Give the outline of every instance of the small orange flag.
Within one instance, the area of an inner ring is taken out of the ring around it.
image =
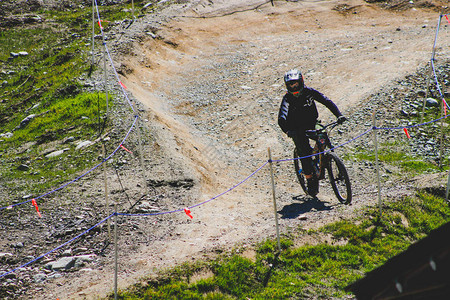
[[[184,208],[184,210],[186,214],[187,215],[192,219],[193,219],[193,215],[192,217],[190,209],[186,208]]]
[[[39,209],[37,203],[35,199],[32,199],[32,204],[35,208],[40,218],[41,216],[42,218],[41,212],[40,214]]]
[[[408,139],[410,139],[411,138],[408,132],[407,128],[403,128],[404,131]]]

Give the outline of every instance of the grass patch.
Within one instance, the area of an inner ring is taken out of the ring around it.
[[[422,156],[416,156],[410,153],[408,149],[409,145],[395,141],[397,142],[384,142],[379,144],[378,153],[378,158],[380,163],[387,165],[395,166],[399,168],[399,174],[404,174],[405,172],[409,175],[414,175],[438,172],[442,171],[442,168],[437,165],[435,161],[427,160]],[[372,164],[376,161],[374,151],[369,152],[367,148],[360,147],[351,152],[342,156],[346,159],[356,161],[366,161]],[[444,158],[443,164],[446,170],[449,162],[448,158]]]
[[[363,212],[363,217],[356,221],[339,221],[309,234],[327,234],[333,237],[334,244],[323,244],[294,247],[291,238],[285,237],[282,241],[282,252],[276,255],[277,245],[275,240],[265,241],[256,246],[256,260],[251,260],[241,255],[237,251],[220,257],[212,261],[193,264],[185,264],[181,267],[167,270],[155,279],[148,280],[130,290],[120,293],[119,299],[308,299],[313,297],[318,299],[341,298],[349,294],[343,289],[356,280],[363,277],[365,273],[381,265],[390,258],[404,251],[414,242],[424,237],[434,229],[450,221],[450,208],[444,199],[425,193],[419,193],[414,197],[407,197],[384,205],[382,219],[378,218],[378,209],[370,208]],[[211,275],[196,281],[189,280],[197,271]]]
[[[91,65],[92,35],[92,7],[78,7],[59,10],[43,10],[37,13],[44,22],[4,28],[0,31],[0,135],[0,157],[2,161],[0,172],[2,179],[2,194],[11,195],[36,194],[74,178],[74,174],[78,174],[99,162],[97,151],[88,150],[78,151],[73,143],[64,144],[63,141],[72,138],[76,141],[94,140],[112,124],[104,119],[106,107],[105,95],[93,89],[91,77],[96,68]],[[132,17],[130,4],[99,6],[99,13],[105,21],[102,24],[104,32],[108,32],[117,21]],[[68,150],[56,158],[45,158],[49,151]],[[100,28],[96,25],[96,48],[101,47]],[[1,198],[0,205],[11,204],[11,199]],[[25,171],[17,169],[23,163],[30,168]],[[110,108],[115,108],[110,94]],[[16,55],[26,51],[28,55]],[[136,8],[144,4],[136,3]]]

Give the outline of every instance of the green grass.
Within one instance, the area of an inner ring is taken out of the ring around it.
[[[0,116],[0,133],[13,133],[11,138],[0,138],[0,157],[2,161],[0,172],[2,179],[2,192],[11,195],[19,195],[25,191],[34,194],[42,192],[74,178],[78,174],[98,163],[98,152],[91,149],[83,150],[76,150],[73,144],[61,144],[66,138],[73,137],[78,141],[95,139],[112,124],[104,120],[106,108],[105,94],[86,90],[85,85],[95,69],[91,65],[92,57],[89,53],[92,49],[92,14],[91,7],[63,10],[45,10],[37,12],[46,22],[14,27],[4,28],[0,31]],[[105,32],[109,31],[111,24],[118,20],[131,19],[130,4],[123,5],[99,6],[100,14],[105,21],[102,25]],[[55,158],[46,158],[44,154],[50,150],[60,150],[70,148],[64,154]],[[11,59],[10,52],[27,51],[28,55]],[[21,122],[29,115],[36,115],[26,126],[20,126]],[[30,171],[20,171],[16,168],[23,163],[31,167]],[[11,199],[2,198],[0,205],[11,204]],[[101,41],[96,38],[96,52],[101,46]],[[114,106],[113,96],[109,95],[110,107]],[[100,32],[97,24],[94,31],[97,36]],[[135,8],[143,5],[140,1],[136,1]]]
[[[450,208],[444,199],[425,193],[419,193],[414,197],[403,198],[395,202],[387,203],[383,208],[383,217],[378,219],[379,209],[369,208],[363,212],[359,220],[345,220],[328,225],[321,229],[305,233],[315,237],[323,234],[332,235],[334,244],[324,243],[294,247],[293,237],[282,238],[282,252],[277,254],[277,242],[269,239],[257,245],[255,258],[247,258],[235,251],[211,261],[196,262],[164,271],[157,277],[143,282],[119,294],[119,299],[308,299],[313,297],[317,299],[342,298],[347,297],[346,286],[363,277],[365,273],[381,265],[387,260],[405,250],[414,242],[424,237],[434,229],[450,221]],[[204,274],[196,280],[192,280],[196,274]],[[296,238],[302,240],[303,234]]]
[[[450,134],[450,117],[443,120],[444,124],[441,132],[441,121],[436,122],[418,127],[408,129],[411,136],[411,140],[407,139],[405,134],[401,131],[397,140],[378,138],[378,158],[380,163],[387,168],[394,167],[399,168],[395,175],[403,175],[407,174],[411,176],[427,173],[437,172],[448,169],[449,162],[449,157],[444,153],[442,162],[439,166],[435,159],[430,159],[425,156],[414,154],[412,147],[415,147],[414,139],[419,139],[425,131],[429,138],[433,137],[436,141],[439,141],[443,132],[444,150],[448,149],[447,141]],[[348,160],[360,162],[366,161],[371,163],[375,163],[375,149],[372,147],[359,146],[354,149],[354,151],[343,154],[342,157]],[[423,121],[421,115],[407,119],[412,124],[421,124],[422,122],[427,122],[441,118],[441,107],[426,108]],[[438,154],[440,150],[438,143],[433,154]],[[385,131],[380,129],[380,133]]]

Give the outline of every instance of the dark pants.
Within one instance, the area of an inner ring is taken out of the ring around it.
[[[314,129],[314,125],[312,125],[311,128],[304,128],[297,130],[295,135],[291,136],[297,149],[298,153],[300,157],[308,156],[312,154],[312,149],[309,142],[309,138],[306,135],[305,131],[308,130]],[[302,168],[305,175],[309,175],[313,174],[312,159],[311,157],[309,157],[301,159]]]

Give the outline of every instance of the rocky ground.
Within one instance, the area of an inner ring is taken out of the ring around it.
[[[121,212],[145,213],[174,211],[209,201],[191,209],[193,220],[183,212],[153,216],[119,216],[118,221],[119,250],[118,267],[119,288],[125,288],[143,276],[150,276],[160,269],[195,259],[209,257],[238,245],[251,255],[251,244],[276,235],[269,170],[267,165],[232,191],[208,201],[239,183],[267,162],[269,147],[274,160],[291,158],[294,146],[275,124],[278,108],[284,91],[282,76],[286,70],[297,66],[303,71],[307,85],[318,89],[335,101],[349,121],[331,134],[336,145],[353,139],[371,128],[374,111],[380,127],[406,126],[421,112],[437,20],[444,2],[425,2],[389,1],[389,8],[383,3],[368,3],[361,0],[337,1],[273,1],[245,1],[193,0],[180,2],[157,15],[146,14],[126,29],[118,28],[107,33],[117,69],[140,115],[139,134],[135,129],[124,145],[134,153],[120,151],[107,166],[109,204],[105,204],[103,169],[88,175],[68,189],[51,195],[42,208],[44,218],[37,218],[31,206],[19,211],[11,209],[2,215],[1,230],[9,233],[0,239],[0,274],[30,261],[76,237],[103,220],[102,224],[54,252],[0,280],[0,294],[3,298],[70,299],[96,299],[112,292],[114,271],[113,218],[105,220],[114,210],[113,202]],[[293,172],[292,161],[274,163],[278,212],[282,232],[295,232],[299,229],[315,228],[332,221],[356,216],[364,207],[377,204],[375,168],[370,162],[353,161],[350,154],[360,148],[373,149],[373,135],[368,133],[335,151],[344,158],[353,184],[354,198],[352,206],[339,205],[326,181],[321,186],[317,202],[302,194]],[[447,178],[445,173],[407,179],[400,175],[396,166],[385,165],[381,167],[383,200],[412,193],[419,187],[428,186],[441,190]],[[379,142],[399,141],[411,155],[427,153],[431,162],[439,157],[439,141],[429,139],[434,125],[411,130],[412,139],[408,140],[402,130],[379,131]],[[448,44],[448,26],[443,26],[437,43],[436,62],[440,81],[445,91],[449,85]],[[117,129],[109,133],[113,141],[119,140],[133,121],[133,115],[123,103],[112,115]],[[324,121],[334,119],[328,111],[319,109]],[[428,96],[437,97],[436,88]],[[138,155],[140,147],[144,149],[142,158]],[[299,238],[299,244],[309,242]]]

